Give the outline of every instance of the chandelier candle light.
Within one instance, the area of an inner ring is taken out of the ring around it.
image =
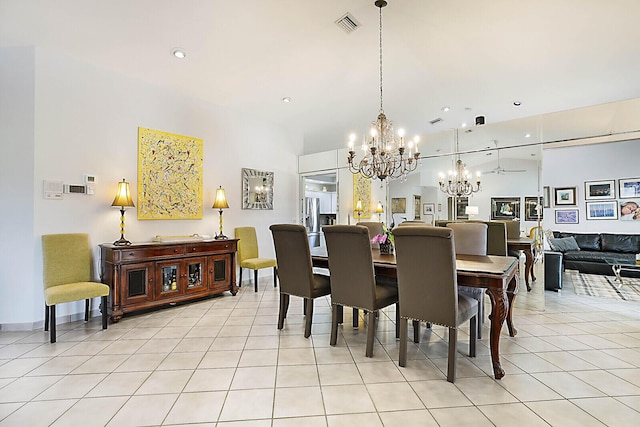
[[[390,179],[402,178],[406,179],[407,174],[415,170],[418,164],[420,154],[418,148],[419,139],[416,135],[413,141],[409,141],[405,148],[404,131],[400,129],[396,138],[393,131],[393,123],[387,119],[383,109],[383,82],[382,39],[382,8],[388,4],[386,0],[376,0],[374,4],[379,8],[379,45],[380,107],[377,120],[371,123],[370,138],[367,142],[365,134],[362,141],[363,158],[357,163],[355,156],[354,146],[356,138],[355,134],[350,134],[348,163],[350,171],[354,174],[361,174],[369,179],[377,178],[383,181]],[[405,152],[408,147],[408,153]]]

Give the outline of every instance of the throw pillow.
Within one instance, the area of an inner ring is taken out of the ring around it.
[[[570,236],[571,237],[549,239],[549,243],[552,249],[556,251],[562,252],[573,251],[579,251],[580,249],[574,237]]]

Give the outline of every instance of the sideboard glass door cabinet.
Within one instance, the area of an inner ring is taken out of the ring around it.
[[[237,239],[209,241],[133,244],[129,246],[101,245],[101,272],[102,282],[109,285],[111,289],[109,300],[109,315],[112,321],[117,322],[126,313],[209,296],[228,291],[235,296],[237,292],[235,283]]]

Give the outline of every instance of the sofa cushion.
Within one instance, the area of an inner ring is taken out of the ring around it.
[[[635,264],[635,254],[627,254],[616,252],[589,251],[581,250],[579,251],[566,251],[563,255],[565,261],[593,262],[600,263],[606,263],[607,261],[625,264]]]
[[[601,239],[600,234],[594,233],[595,234],[577,233],[554,232],[554,236],[557,238],[561,238],[573,236],[581,250],[586,250],[597,251],[601,250]]]
[[[609,234],[601,233],[601,242],[602,250],[608,252],[634,253],[640,253],[640,235]]]
[[[574,251],[579,251],[580,249],[579,245],[577,244],[576,239],[572,236],[562,238],[558,238],[550,239],[549,244],[553,250],[561,252]]]

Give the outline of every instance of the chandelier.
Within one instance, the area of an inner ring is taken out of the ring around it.
[[[476,187],[473,186],[471,174],[466,168],[466,165],[460,160],[458,141],[458,130],[455,128],[455,143],[457,156],[457,160],[455,164],[455,170],[449,171],[447,177],[441,172],[439,183],[441,191],[451,196],[460,197],[470,196],[473,193],[480,191],[481,186],[480,177],[480,172],[477,173]]]
[[[377,120],[371,123],[370,137],[368,142],[364,134],[362,142],[363,158],[358,162],[355,158],[354,144],[356,137],[353,133],[350,137],[348,162],[349,170],[354,174],[361,174],[368,178],[377,178],[381,181],[391,179],[402,178],[406,179],[406,175],[416,169],[420,154],[418,150],[418,137],[416,136],[413,141],[409,141],[405,147],[404,132],[401,128],[396,138],[393,129],[393,123],[387,119],[383,109],[383,82],[382,39],[382,8],[388,4],[386,0],[377,0],[373,3],[379,8],[379,44],[380,108]]]

